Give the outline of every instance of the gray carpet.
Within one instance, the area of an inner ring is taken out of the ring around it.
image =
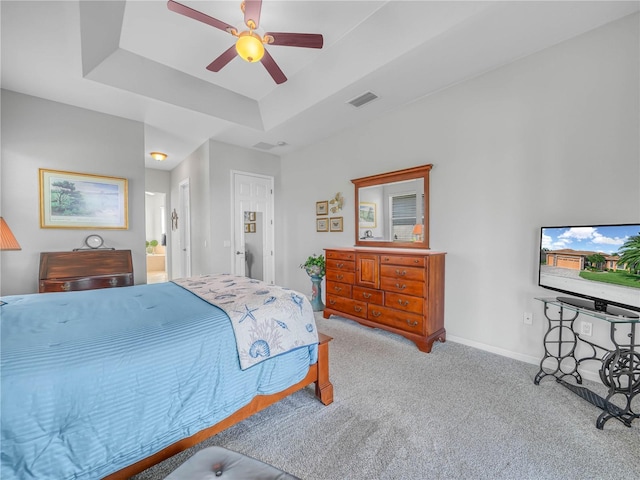
[[[435,343],[431,354],[420,353],[414,344],[401,337],[379,330],[370,329],[341,318],[323,319],[319,313],[316,317],[319,330],[335,338],[330,345],[330,377],[334,386],[334,403],[325,407],[314,398],[312,386],[299,392],[232,428],[134,477],[138,480],[158,480],[163,478],[197,450],[207,445],[220,445],[264,461],[306,480],[359,479],[589,479],[639,478],[640,474],[640,420],[636,420],[630,429],[614,419],[608,421],[603,430],[596,429],[594,422],[601,411],[548,377],[538,387],[532,383],[538,367],[451,342]],[[603,394],[602,385],[585,381],[585,385]]]

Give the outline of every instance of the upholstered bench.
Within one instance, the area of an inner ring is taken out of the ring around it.
[[[224,480],[240,479],[245,480],[300,480],[299,478],[280,470],[275,467],[239,453],[216,446],[200,450],[169,475],[164,480],[215,480],[219,479]]]

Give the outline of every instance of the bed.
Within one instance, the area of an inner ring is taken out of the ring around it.
[[[328,376],[328,337],[318,333],[318,342],[302,346],[264,358],[254,365],[243,369],[238,351],[232,315],[181,285],[169,283],[73,292],[6,296],[1,307],[2,444],[0,477],[4,479],[125,479],[227,428],[298,390],[315,382],[315,394],[325,406],[333,401],[333,389]],[[241,320],[251,324],[250,315]],[[290,327],[282,322],[281,329]]]

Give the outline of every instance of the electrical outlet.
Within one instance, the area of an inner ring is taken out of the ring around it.
[[[592,336],[592,323],[583,321],[581,323],[580,334],[586,336]]]
[[[523,315],[523,320],[524,324],[531,325],[532,325],[533,321],[533,313],[531,312],[524,312]]]

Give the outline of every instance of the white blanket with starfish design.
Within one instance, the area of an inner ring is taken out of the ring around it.
[[[245,277],[223,274],[215,274],[178,279],[173,282],[226,312],[231,321],[235,334],[241,369],[245,369],[269,358],[294,349],[318,343],[318,336],[312,306],[305,296],[293,290]]]

